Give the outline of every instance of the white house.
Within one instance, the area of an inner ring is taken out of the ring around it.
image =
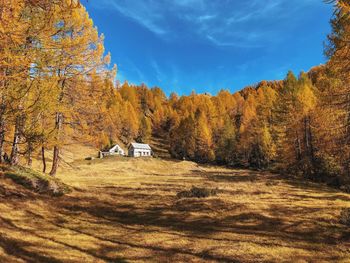
[[[100,156],[98,157],[102,158],[106,156],[119,155],[125,156],[123,155],[125,155],[125,151],[117,144],[118,145],[115,145],[108,150],[106,151],[100,151]]]
[[[131,157],[148,157],[152,156],[152,151],[151,147],[147,144],[135,143],[131,143],[128,149],[128,155]]]

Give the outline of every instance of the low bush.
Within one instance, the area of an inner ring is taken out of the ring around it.
[[[2,168],[5,178],[11,179],[15,183],[21,185],[26,188],[35,192],[42,194],[47,194],[53,196],[61,196],[65,194],[70,192],[72,190],[68,186],[63,183],[58,179],[35,171],[28,168],[18,166],[16,167],[12,167]]]
[[[346,193],[350,193],[350,185],[349,184],[345,184],[341,186],[340,189],[342,191]]]
[[[316,173],[318,178],[322,181],[326,178],[334,178],[338,177],[341,173],[341,168],[339,165],[337,160],[333,157],[325,154],[324,156],[316,158],[316,167],[315,175]]]
[[[192,187],[190,190],[186,191],[182,191],[178,193],[177,192],[177,197],[180,198],[205,198],[210,196],[214,196],[218,194],[219,192],[218,188],[214,189],[202,188],[192,186]]]

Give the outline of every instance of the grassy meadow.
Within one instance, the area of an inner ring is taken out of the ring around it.
[[[341,208],[350,207],[350,195],[316,184],[285,178],[271,173],[229,169],[212,166],[202,166],[191,162],[153,159],[110,158],[102,160],[84,161],[78,153],[70,153],[58,176],[62,181],[74,190],[63,197],[53,197],[36,194],[13,184],[9,179],[0,178],[0,262],[350,262],[350,230],[337,222]],[[177,198],[176,193],[189,189],[193,186],[213,188],[219,188],[219,195],[201,199],[191,198]]]

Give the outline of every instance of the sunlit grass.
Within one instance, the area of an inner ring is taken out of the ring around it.
[[[18,166],[12,167],[2,166],[2,172],[4,177],[10,179],[15,183],[35,192],[42,194],[48,194],[54,196],[60,196],[64,194],[68,193],[72,190],[69,187],[56,178],[25,167]]]
[[[340,210],[345,207],[350,207],[350,195],[342,193],[320,185],[281,177],[273,174],[208,166],[202,166],[189,162],[166,161],[158,159],[111,158],[103,160],[85,161],[70,160],[70,168],[66,167],[60,171],[59,177],[62,181],[75,189],[72,193],[58,198],[50,198],[31,193],[23,188],[17,190],[26,194],[22,197],[12,196],[0,197],[0,262],[60,262],[163,261],[174,262],[185,261],[189,262],[208,261],[279,262],[350,262],[349,241],[349,229],[338,222]],[[193,186],[220,190],[219,195],[201,199],[193,198],[180,199],[175,196],[179,191],[188,190]],[[12,183],[7,179],[0,179],[0,187],[14,190]],[[271,186],[266,182],[275,182]]]

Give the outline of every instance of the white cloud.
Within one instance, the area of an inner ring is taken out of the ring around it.
[[[212,20],[218,17],[216,16],[218,15],[210,14],[205,14],[207,15],[202,15],[197,18],[198,22],[203,22]]]
[[[268,45],[270,41],[274,41],[281,30],[278,25],[281,23],[291,23],[288,19],[292,13],[307,5],[319,0],[254,0],[238,2],[234,0],[222,0],[218,1],[208,0],[106,0],[100,0],[94,5],[101,8],[114,8],[121,14],[133,20],[164,40],[177,38],[181,40],[186,36],[198,37],[208,41],[215,45],[222,46],[249,47],[258,47],[262,45]],[[181,28],[174,28],[174,24],[184,26]]]
[[[161,70],[161,69],[156,60],[152,59],[151,61],[151,65],[155,73],[156,78],[159,83],[161,83],[165,78],[165,76]]]

